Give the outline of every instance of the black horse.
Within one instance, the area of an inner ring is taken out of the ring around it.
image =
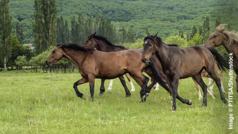
[[[203,102],[202,106],[207,106],[207,87],[202,79],[201,72],[205,69],[211,77],[216,83],[219,89],[222,101],[227,104],[227,101],[222,91],[218,72],[216,72],[214,61],[215,61],[213,55],[221,58],[215,58],[221,70],[228,66],[221,57],[218,52],[213,49],[208,49],[203,46],[196,46],[185,48],[174,47],[170,47],[163,43],[161,38],[156,36],[149,35],[144,38],[144,48],[142,61],[146,63],[149,62],[152,55],[155,54],[161,63],[163,68],[163,72],[166,74],[173,92],[173,103],[172,110],[176,110],[176,99],[175,99],[178,95],[177,91],[179,80],[185,78],[189,77],[193,77],[196,82],[200,85],[204,93],[203,98]],[[141,95],[143,100],[147,96],[146,95],[143,91]],[[185,102],[189,103],[188,100],[184,100]]]

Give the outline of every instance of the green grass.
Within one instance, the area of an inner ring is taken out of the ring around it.
[[[198,96],[194,84],[191,79],[181,80],[179,86],[179,92],[182,97],[193,100],[193,105],[189,106],[177,101],[177,111],[172,113],[171,109],[172,103],[168,93],[162,88],[158,91],[153,90],[145,103],[140,103],[139,90],[139,86],[134,82],[136,89],[130,98],[125,98],[125,91],[117,78],[114,82],[113,89],[110,93],[107,89],[103,96],[99,96],[99,89],[100,81],[96,80],[94,103],[89,100],[89,85],[85,84],[78,87],[80,91],[86,95],[88,99],[84,100],[77,98],[73,88],[73,83],[81,77],[78,73],[60,73],[56,74],[18,72],[0,72],[0,133],[49,133],[85,133],[90,134],[94,133],[122,134],[120,133],[132,134],[149,133],[147,134],[160,133],[196,133],[210,133],[218,134],[231,133],[238,133],[238,93],[234,91],[233,113],[235,117],[233,130],[228,130],[228,106],[221,102],[217,88],[214,89],[216,99],[212,99],[208,94],[208,107],[201,107],[202,101],[198,100]],[[228,76],[224,75],[224,84],[227,89]],[[107,81],[105,86],[107,88],[109,80]]]

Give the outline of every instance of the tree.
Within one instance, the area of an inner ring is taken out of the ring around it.
[[[128,37],[128,42],[135,42],[135,34],[132,27],[129,27],[128,30],[127,39]]]
[[[197,33],[197,29],[196,26],[193,26],[191,36],[190,34],[190,39],[192,39],[195,35]]]
[[[0,3],[0,38],[1,36],[0,44],[1,46],[0,50],[2,55],[1,56],[1,61],[3,58],[3,62],[4,70],[7,70],[7,64],[8,58],[10,55],[10,47],[9,43],[11,35],[12,28],[11,23],[11,19],[9,11],[9,0],[1,0]]]
[[[56,44],[56,28],[55,30],[56,24],[56,13],[57,15],[55,0],[35,0],[35,6],[34,4],[35,10],[34,14],[35,20],[35,21],[33,25],[34,37],[34,43],[36,50],[36,52],[37,54],[47,49],[51,46]]]
[[[181,36],[175,35],[177,36],[170,36],[165,39],[165,43],[168,44],[176,44],[182,47],[187,47],[188,44],[186,39],[179,37]]]
[[[65,28],[64,31],[64,39],[65,37],[64,42],[68,43],[70,40],[70,36],[69,29],[68,22],[69,21],[65,20],[64,27]]]
[[[15,61],[16,65],[21,69],[23,68],[21,67],[27,65],[27,63],[26,56],[22,55],[24,56],[18,56],[16,60]]]
[[[128,42],[127,41],[127,35],[126,30],[123,26],[122,29],[122,43]]]
[[[221,23],[221,19],[222,18],[218,17],[215,22],[215,27],[219,26]]]
[[[11,46],[11,56],[9,56],[9,58],[8,62],[9,66],[13,66],[17,65],[15,63],[15,61],[19,55],[20,56],[25,55],[27,60],[30,60],[33,55],[32,51],[28,46],[24,46],[17,40],[16,36],[11,36],[10,42],[9,42]]]
[[[192,39],[188,41],[188,46],[192,46],[201,44],[202,42],[202,38],[203,38],[199,33],[198,31],[193,37]]]
[[[19,21],[18,23],[17,21],[16,26],[16,34],[17,40],[21,43],[23,43],[24,37],[23,29]]]
[[[74,43],[78,43],[79,41],[79,31],[78,33],[79,25],[77,21],[76,22],[76,18],[74,15],[71,20],[71,41]]]
[[[209,31],[210,33],[210,26],[209,21],[209,17],[206,17],[203,23],[203,29],[202,27],[203,33],[203,42],[206,41],[210,34]]]

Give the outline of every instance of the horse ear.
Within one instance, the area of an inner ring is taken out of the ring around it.
[[[158,32],[153,36],[157,37],[158,33]]]
[[[147,36],[150,36],[150,34],[147,30]]]
[[[226,30],[226,28],[227,24],[219,24],[221,25],[217,26],[215,30],[222,33],[222,32]]]
[[[96,31],[93,35],[93,38],[96,34]]]

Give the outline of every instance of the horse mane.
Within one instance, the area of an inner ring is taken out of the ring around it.
[[[124,46],[116,45],[113,44],[104,37],[102,36],[95,35],[94,38],[100,40],[101,40],[107,43],[109,46],[114,47],[118,47],[122,49],[126,49],[125,48]]]
[[[179,47],[179,45],[175,44],[168,44],[168,46]]]
[[[216,27],[215,31],[219,32],[226,35],[228,38],[228,45],[232,44],[234,41],[237,45],[238,43],[238,34],[236,32],[232,31],[228,31],[226,28],[226,24],[220,24],[220,25]]]
[[[149,39],[153,41],[154,39],[155,38],[158,44],[165,44],[160,37],[156,36],[156,37],[152,35],[148,35],[150,36],[146,36],[144,39],[144,41],[148,39]],[[172,45],[172,44],[171,43],[171,45]]]
[[[66,48],[77,50],[80,50],[86,52],[90,51],[94,51],[96,49],[91,48],[87,48],[80,46],[77,44],[58,44],[57,46],[63,49]]]

